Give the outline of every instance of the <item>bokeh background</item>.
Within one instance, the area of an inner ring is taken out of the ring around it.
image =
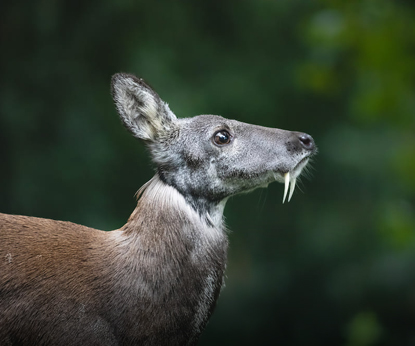
[[[357,0],[141,1],[20,0],[0,3],[0,211],[72,221],[107,230],[121,227],[135,207],[134,192],[153,175],[153,168],[143,145],[131,137],[121,125],[112,103],[109,90],[110,76],[117,72],[131,72],[146,79],[180,118],[209,113],[267,126],[302,131],[312,134],[320,149],[309,178],[305,178],[289,204],[281,205],[283,186],[278,184],[230,200],[225,211],[227,224],[231,230],[227,279],[217,307],[200,341],[200,345],[335,345],[350,346],[389,345],[415,345],[415,2],[408,0]]]

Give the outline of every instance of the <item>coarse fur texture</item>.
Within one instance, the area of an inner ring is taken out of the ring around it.
[[[296,178],[316,150],[312,137],[305,134],[251,125],[213,115],[203,115],[192,118],[178,119],[156,93],[143,80],[128,74],[116,74],[112,81],[112,95],[122,122],[133,135],[146,143],[157,169],[155,176],[140,189],[137,206],[124,226],[117,230],[106,232],[67,222],[23,216],[0,214],[0,345],[88,345],[195,345],[213,310],[223,283],[228,242],[222,219],[226,201],[230,196],[266,186],[273,181],[284,182],[284,176]],[[222,136],[223,142],[215,140],[218,133]]]

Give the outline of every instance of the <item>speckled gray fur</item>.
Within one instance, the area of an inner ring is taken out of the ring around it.
[[[266,185],[276,180],[274,172],[277,172],[277,181],[283,182],[283,174],[292,170],[303,159],[310,156],[310,151],[303,148],[297,138],[300,133],[258,126],[227,119],[216,115],[202,115],[191,118],[177,119],[166,104],[142,80],[130,75],[120,74],[114,80],[113,91],[122,86],[129,88],[132,84],[137,90],[141,86],[154,97],[153,102],[160,113],[158,117],[162,121],[157,121],[158,127],[151,133],[141,134],[140,129],[143,122],[155,123],[147,114],[133,111],[129,114],[128,109],[121,106],[131,102],[124,99],[117,103],[117,96],[114,97],[122,119],[125,125],[135,137],[146,141],[158,170],[161,179],[178,190],[194,208],[202,214],[208,212],[219,202],[233,195]],[[231,145],[219,147],[213,143],[212,138],[215,132],[223,129],[227,130],[233,137]]]

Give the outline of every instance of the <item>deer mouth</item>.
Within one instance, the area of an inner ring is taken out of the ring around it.
[[[296,181],[303,169],[307,164],[310,158],[308,155],[307,157],[303,158],[293,169],[287,172],[283,173],[274,173],[274,176],[277,181],[277,174],[280,174],[284,179],[284,193],[282,203],[284,203],[286,199],[287,195],[288,195],[287,203],[291,200],[293,194],[296,186]]]

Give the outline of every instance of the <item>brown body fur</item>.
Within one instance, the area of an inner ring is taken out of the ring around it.
[[[200,227],[206,228],[201,221],[194,223],[197,214],[186,208],[182,211],[180,206],[183,201],[172,191],[173,197],[162,191],[174,189],[165,185],[156,178],[149,185],[159,186],[160,195],[145,191],[129,221],[122,229],[109,232],[102,231],[71,223],[31,217],[0,214],[0,345],[182,345],[195,343],[212,310],[220,289],[226,257],[226,238],[218,233],[210,240],[200,236]],[[213,291],[206,291],[206,279],[209,275],[214,278]],[[198,319],[200,304],[205,299],[208,308]],[[163,199],[164,209],[153,210],[158,199]],[[174,221],[165,222],[171,212],[176,216]],[[150,212],[154,221],[149,224],[146,220]],[[215,265],[207,266],[202,263],[210,263]]]

